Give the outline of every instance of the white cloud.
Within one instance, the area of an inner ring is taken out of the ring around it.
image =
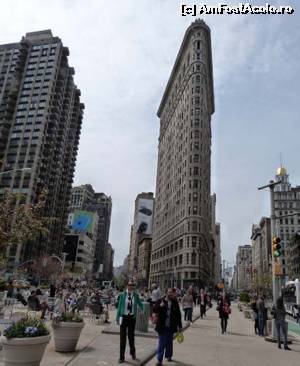
[[[113,213],[110,240],[116,251],[116,262],[120,263],[128,251],[135,196],[142,191],[155,190],[156,161],[159,126],[156,112],[178,51],[186,28],[194,18],[180,17],[180,1],[163,1],[129,0],[108,2],[103,0],[71,1],[54,0],[50,2],[13,0],[4,2],[1,6],[0,23],[0,43],[17,42],[26,32],[50,28],[70,50],[70,64],[76,68],[75,80],[82,93],[82,99],[86,106],[75,179],[76,184],[91,183],[97,191],[102,191],[113,197]],[[213,186],[217,193],[218,218],[224,226],[223,237],[223,255],[232,260],[237,244],[248,243],[252,221],[258,221],[261,215],[267,213],[268,198],[256,192],[256,187],[272,176],[278,160],[279,150],[282,150],[293,179],[300,179],[297,158],[299,154],[298,145],[294,136],[299,135],[299,120],[296,98],[299,94],[299,16],[206,16],[205,20],[212,30],[216,110],[213,120]],[[278,131],[283,125],[281,115],[288,126],[284,132],[285,140],[277,148],[272,141],[282,134]]]

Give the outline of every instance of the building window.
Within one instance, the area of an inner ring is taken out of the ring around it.
[[[196,253],[192,252],[191,260],[191,264],[194,265],[196,265]]]

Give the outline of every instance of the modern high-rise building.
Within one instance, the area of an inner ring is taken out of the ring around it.
[[[76,209],[86,209],[86,207],[94,202],[94,198],[95,194],[93,187],[89,184],[84,184],[86,185],[77,186],[72,188],[71,196],[70,200],[69,209],[70,213]]]
[[[110,250],[109,238],[110,224],[111,220],[112,202],[111,197],[106,195],[103,193],[96,193],[90,184],[86,184],[79,186],[73,187],[70,201],[69,210],[70,213],[77,209],[95,212],[97,213],[97,235],[95,235],[95,240],[96,244],[93,271],[99,273],[101,278],[104,273],[104,269],[107,268],[106,273],[112,273],[111,265],[109,264],[114,255],[113,249]],[[110,254],[107,257],[106,252]]]
[[[152,238],[153,217],[154,201],[154,196],[152,192],[143,192],[138,194],[135,200],[134,221],[131,227],[130,247],[129,260],[128,267],[129,265],[129,274],[134,277],[136,277],[138,272],[138,247],[141,239],[145,237]]]
[[[92,204],[87,206],[87,210],[96,211],[99,217],[98,224],[98,232],[96,242],[95,256],[94,267],[94,272],[98,272],[101,279],[104,272],[104,265],[106,260],[105,255],[105,251],[108,244],[111,218],[112,206],[112,201],[111,197],[103,193],[95,193],[94,200]]]
[[[211,164],[211,116],[214,111],[213,73],[210,30],[203,20],[196,20],[187,29],[159,107],[157,115],[160,119],[160,127],[156,189],[150,281],[159,283],[162,289],[173,284],[183,287],[193,284],[200,287],[209,285],[211,281],[212,255],[212,246],[210,238],[211,210],[210,200]]]
[[[80,91],[74,83],[74,68],[70,67],[68,63],[69,50],[63,44],[60,38],[53,36],[51,30],[46,30],[35,32],[27,33],[19,43],[0,45],[0,159],[4,162],[0,168],[1,173],[8,171],[0,176],[0,189],[2,194],[4,187],[25,194],[27,202],[34,202],[38,194],[44,189],[49,190],[44,215],[54,219],[49,226],[50,231],[47,237],[30,245],[11,249],[10,256],[15,262],[45,254],[59,254],[62,248],[67,215],[67,211],[75,166],[84,107],[80,100]]]
[[[105,247],[104,254],[105,258],[103,268],[103,280],[112,280],[113,278],[113,270],[114,254],[114,250],[111,244],[110,243],[106,243],[108,244]]]

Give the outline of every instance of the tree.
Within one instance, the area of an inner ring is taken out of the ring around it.
[[[18,193],[14,193],[10,190],[6,189],[4,193],[2,200],[0,203],[0,251],[4,257],[5,256],[7,248],[13,246],[19,246],[37,238],[39,236],[48,234],[47,224],[49,223],[49,219],[43,216],[43,212],[45,205],[47,195],[47,191],[45,190],[38,196],[35,203],[26,203],[25,199],[25,195]]]
[[[35,260],[29,261],[27,262],[29,263],[23,266],[27,268],[27,273],[32,275],[38,279],[39,280],[47,280],[50,282],[55,281],[60,274],[61,276],[62,264],[55,256],[44,256]]]

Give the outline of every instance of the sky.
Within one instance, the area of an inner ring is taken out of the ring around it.
[[[156,113],[186,29],[196,18],[190,15],[184,17],[181,13],[181,4],[199,5],[202,1],[184,2],[173,0],[110,0],[62,0],[42,1],[2,0],[0,16],[0,44],[18,42],[25,33],[50,28],[55,36],[59,36],[70,51],[69,62],[75,69],[75,82],[81,90],[85,108],[74,185],[90,183],[97,192],[103,192],[112,197],[113,204],[110,241],[115,249],[115,265],[121,265],[129,250],[130,226],[133,221],[135,196],[141,192],[155,192],[155,188],[159,123]],[[297,0],[268,1],[273,5],[292,5],[295,11],[293,15],[201,15],[211,29],[214,77],[215,112],[212,118],[212,192],[217,193],[217,219],[221,224],[222,258],[230,262],[234,261],[238,245],[250,244],[251,227],[270,212],[268,191],[258,191],[257,187],[265,184],[273,178],[280,163],[280,153],[293,185],[300,185],[300,120],[300,7]],[[217,1],[205,0],[206,5],[216,5]],[[264,1],[253,1],[248,3],[264,5]],[[227,4],[238,4],[238,1],[226,1]]]

